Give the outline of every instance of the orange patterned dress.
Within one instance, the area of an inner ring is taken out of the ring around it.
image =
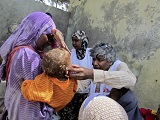
[[[49,76],[44,72],[43,73],[39,75],[33,80],[25,80],[22,84],[21,90],[24,97],[25,98],[30,101],[37,101],[44,102],[48,104],[54,108],[55,112],[59,111],[61,109],[67,105],[72,99],[77,89],[77,80],[72,79],[68,78],[68,80],[64,81],[60,81],[56,78]]]

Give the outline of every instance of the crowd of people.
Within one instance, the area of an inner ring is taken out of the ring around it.
[[[116,58],[116,52],[112,46],[108,43],[97,42],[92,48],[88,48],[89,39],[85,32],[86,31],[79,30],[75,31],[71,37],[73,49],[70,52],[64,40],[63,34],[57,29],[50,13],[34,12],[24,18],[22,21],[12,33],[8,39],[3,43],[0,49],[0,55],[2,60],[0,68],[0,79],[5,81],[5,87],[2,81],[4,87],[0,87],[0,120],[55,120],[53,116],[58,115],[60,120],[135,120],[160,120],[160,107],[153,114],[152,110],[148,110],[144,108],[139,109],[137,97],[131,89],[136,84],[137,80],[135,76],[126,63]],[[52,49],[47,52],[43,50],[50,45]]]

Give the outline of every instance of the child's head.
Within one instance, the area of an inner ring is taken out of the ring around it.
[[[64,78],[65,76],[66,67],[69,66],[70,62],[70,56],[69,52],[64,49],[58,48],[54,48],[56,49],[53,49],[47,52],[43,58],[42,63],[42,67],[43,69],[46,73],[47,74],[50,76],[58,78]]]

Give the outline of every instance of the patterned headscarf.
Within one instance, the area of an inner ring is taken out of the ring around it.
[[[1,47],[0,50],[0,54],[2,59],[3,59],[2,63],[0,67],[0,78],[2,78],[4,73],[5,68],[7,60],[9,54],[12,50],[14,48],[18,46],[31,46],[36,49],[37,47],[36,42],[37,44],[37,41],[43,32],[45,34],[50,34],[52,29],[54,29],[57,27],[51,18],[51,17],[46,14],[42,12],[33,12],[23,19],[21,23],[16,29],[4,43]]]
[[[78,59],[81,60],[85,57],[86,50],[88,46],[88,37],[86,35],[84,31],[79,30],[75,32],[72,36],[72,38],[76,38],[80,40],[81,40],[81,48],[77,50],[76,49],[76,54]]]
[[[84,101],[80,109],[79,116],[79,120],[128,120],[128,118],[127,114],[122,106],[118,103],[112,99],[108,97],[104,96],[97,96],[99,97],[95,97],[87,104],[86,108],[84,105],[88,98]]]

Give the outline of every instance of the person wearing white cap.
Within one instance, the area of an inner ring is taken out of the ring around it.
[[[128,118],[127,114],[122,106],[114,100],[110,98],[105,96],[101,96],[101,94],[95,93],[91,95],[87,98],[86,99],[83,103],[80,109],[79,114],[79,120],[128,120]]]

